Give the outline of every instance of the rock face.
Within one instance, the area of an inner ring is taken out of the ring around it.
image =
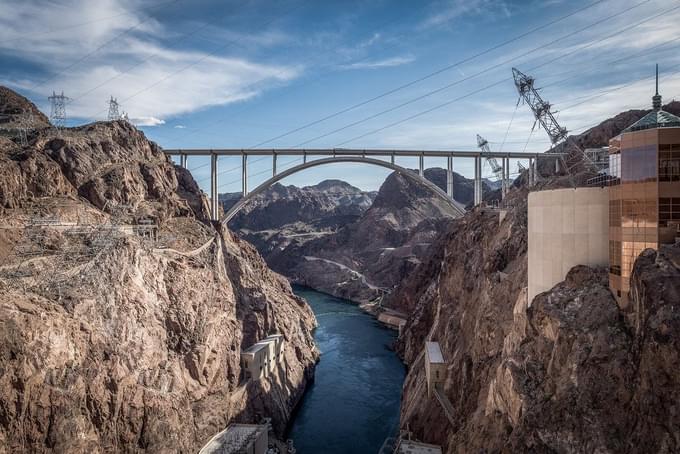
[[[357,221],[339,228],[337,232],[301,243],[293,242],[283,250],[268,257],[269,265],[294,281],[331,294],[359,302],[371,301],[390,290],[417,266],[430,244],[444,225],[454,217],[451,208],[439,197],[423,186],[402,175],[393,173],[384,182],[372,205]]]
[[[0,448],[0,452],[195,452],[213,435],[231,422],[255,422],[261,417],[272,417],[275,429],[281,434],[311,375],[317,355],[313,342],[314,317],[308,306],[293,294],[287,281],[270,271],[252,246],[225,230],[206,222],[207,203],[190,175],[176,166],[140,132],[125,122],[98,123],[63,132],[61,138],[39,133],[24,150],[9,140],[0,143],[1,221],[4,227],[0,232]],[[275,331],[285,336],[284,368],[260,381],[244,380],[239,351]]]
[[[680,448],[679,415],[675,407],[680,393],[680,376],[674,372],[679,360],[680,247],[664,247],[658,253],[648,249],[636,262],[633,280],[635,310],[622,314],[609,291],[606,270],[574,267],[562,283],[535,298],[529,308],[526,296],[526,189],[520,187],[510,191],[507,216],[499,225],[498,216],[478,209],[451,223],[448,231],[438,239],[428,260],[414,270],[386,301],[387,305],[411,314],[396,345],[409,367],[402,399],[401,424],[422,440],[442,445],[446,453],[489,452],[557,452],[572,453],[677,452]],[[455,410],[450,421],[435,398],[429,399],[426,394],[423,349],[425,340],[439,341],[448,368],[443,391]]]
[[[435,196],[402,176],[391,175],[377,194],[364,192],[340,180],[327,180],[317,185],[301,188],[276,184],[235,217],[230,226],[256,247],[274,269],[295,281],[334,295],[360,302],[373,300],[389,290],[418,264],[428,246],[451,215]],[[454,172],[454,195],[462,205],[471,204],[473,196],[473,182]],[[439,168],[425,169],[425,177],[446,191],[446,170]],[[226,210],[241,196],[224,194],[222,207]],[[491,194],[494,189],[493,182],[484,181],[483,187],[486,194]]]
[[[326,180],[316,185],[299,188],[295,186],[285,186],[277,183],[241,210],[229,224],[230,228],[238,232],[240,236],[254,245],[267,260],[271,254],[283,249],[293,241],[302,242],[335,232],[339,227],[353,222],[370,207],[377,193],[363,191],[341,180]],[[241,197],[240,193],[219,195],[225,212]]]

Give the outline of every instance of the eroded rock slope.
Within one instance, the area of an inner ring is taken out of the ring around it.
[[[91,124],[59,133],[39,132],[25,148],[8,139],[0,143],[0,253],[0,452],[195,452],[215,433],[233,421],[253,422],[268,416],[281,434],[312,372],[316,356],[311,332],[316,322],[306,303],[293,295],[287,281],[270,271],[253,247],[222,228],[207,223],[207,202],[190,175],[174,165],[158,148],[127,122]],[[283,366],[268,379],[257,382],[245,380],[240,361],[240,350],[273,332],[283,333],[287,344]]]
[[[561,284],[535,298],[530,308],[526,298],[526,189],[520,186],[509,193],[507,217],[500,223],[497,214],[476,210],[451,223],[449,230],[437,240],[428,260],[414,270],[395,291],[386,304],[411,314],[397,345],[409,368],[402,401],[401,426],[410,429],[418,439],[442,445],[446,453],[491,452],[583,453],[676,452],[680,449],[680,427],[675,406],[680,390],[680,380],[675,372],[679,357],[680,247],[664,247],[658,253],[649,249],[637,261],[634,274],[634,311],[623,314],[609,291],[605,270],[575,267]],[[426,340],[439,341],[448,368],[443,392],[455,410],[448,417],[436,399],[427,397],[422,349]]]

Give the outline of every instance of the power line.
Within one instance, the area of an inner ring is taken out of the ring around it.
[[[141,89],[124,99],[122,102],[125,102],[157,86],[163,82],[193,67],[206,59],[216,55],[220,51],[231,45],[231,41],[225,45],[218,48],[204,55],[195,61],[184,66],[178,70],[170,73],[163,77],[162,77],[151,84]],[[303,5],[299,4],[296,6],[291,8],[281,15],[277,15],[263,25],[266,26],[298,9]],[[103,112],[100,112],[94,116],[96,117]]]
[[[111,43],[116,41],[123,36],[137,28],[152,19],[153,17],[149,15],[143,20],[125,30],[99,46],[92,51],[86,54],[79,59],[62,69],[57,73],[29,88],[32,90],[45,85],[46,83],[51,81],[64,74],[65,72],[74,67],[99,51]],[[181,0],[172,0],[156,6],[155,9],[161,6],[165,6],[179,2]]]
[[[356,63],[360,63],[375,57],[372,55],[367,55],[362,58],[357,59],[349,58],[339,64]],[[195,128],[181,136],[184,138],[194,135],[202,131],[205,131],[206,127]],[[382,48],[381,51],[384,52],[395,48],[402,44],[400,41],[395,39],[392,45]],[[247,90],[254,87],[259,83],[267,79],[267,77],[264,77],[253,82],[245,86],[242,90]],[[248,105],[232,113],[231,116],[236,115],[252,108],[252,105]],[[399,17],[384,23],[377,28],[379,29],[395,22],[402,17]],[[336,67],[338,63],[330,63],[320,67],[323,69]],[[322,73],[310,81],[315,82],[323,78],[323,77],[329,73]],[[224,120],[218,118],[214,121],[209,124],[214,125],[221,123]],[[396,35],[395,38],[409,34],[407,32]],[[336,50],[333,54],[337,54],[341,53]],[[281,70],[277,75],[284,73]],[[311,63],[312,59],[309,60]]]
[[[439,69],[426,75],[389,90],[371,98],[335,112],[331,114],[264,141],[249,148],[257,148],[267,143],[277,140],[338,116],[368,104],[426,80],[459,66],[507,45],[520,39],[575,15],[607,0],[598,0],[569,14],[542,25],[508,40],[493,46],[471,56]],[[652,0],[646,0],[642,3],[645,3]]]
[[[73,24],[64,27],[56,28],[46,31],[38,33],[31,33],[29,37],[33,38],[69,30],[115,18],[123,16],[133,16],[137,14],[136,12],[129,11],[121,13],[103,17]],[[11,38],[0,41],[0,45],[7,43],[18,41],[26,41],[26,36],[19,36],[21,37]],[[153,9],[168,2],[162,2],[147,9]]]
[[[507,79],[503,79],[467,94],[425,110],[367,133],[354,137],[335,146],[339,147],[359,139],[393,127],[449,105],[504,83]],[[413,99],[399,105],[373,115],[369,117],[337,129],[323,136],[329,135],[371,119],[431,95],[439,92],[461,81],[460,80],[446,86],[437,89]],[[608,16],[585,27],[562,37],[548,44],[549,45],[568,37],[607,20],[625,13],[645,3],[647,3],[651,0],[646,0],[618,13]],[[640,21],[633,25],[625,27],[597,42],[599,43],[603,41],[658,17],[672,11],[680,8],[680,5]],[[573,54],[578,51],[591,46],[596,42],[591,42],[572,51],[558,56],[539,65],[530,68],[531,71],[542,67]],[[513,60],[508,60],[500,64],[490,67],[470,77],[473,77],[505,64],[511,63]],[[543,45],[521,55],[520,57],[524,56],[541,48],[547,46]],[[314,140],[322,137],[320,136],[311,140]]]
[[[129,67],[125,70],[120,72],[99,84],[73,98],[71,102],[74,102],[102,87],[112,81],[126,74],[157,56],[161,52],[157,52],[150,55]],[[180,36],[176,39],[169,42],[172,43],[177,43],[189,37],[194,35],[206,27],[216,24],[213,22],[205,22],[198,27]],[[250,0],[244,0],[237,8],[245,5]],[[238,40],[232,40],[229,44],[236,44]]]

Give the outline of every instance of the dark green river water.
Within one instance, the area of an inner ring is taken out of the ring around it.
[[[376,454],[386,438],[397,431],[401,388],[405,373],[403,364],[389,347],[395,338],[396,332],[383,327],[373,318],[351,303],[304,287],[294,287],[295,293],[307,300],[316,315],[319,325],[315,332],[315,339],[322,357],[316,369],[315,380],[306,393],[291,425],[289,435],[293,440],[299,454]]]

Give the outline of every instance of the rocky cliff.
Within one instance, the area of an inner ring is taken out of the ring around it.
[[[392,173],[383,184],[371,207],[355,222],[341,227],[333,234],[313,239],[303,243],[293,242],[283,250],[269,256],[267,260],[273,269],[281,272],[294,281],[331,294],[359,302],[371,301],[389,291],[418,265],[430,244],[444,225],[454,217],[451,208],[429,189],[400,174]]]
[[[399,175],[392,174],[377,193],[364,192],[342,181],[328,180],[317,185],[301,188],[276,184],[236,216],[230,225],[243,238],[255,245],[270,266],[295,281],[334,295],[360,302],[373,300],[392,288],[419,263],[429,245],[451,214],[430,191]],[[463,205],[471,204],[473,196],[473,182],[455,172],[453,176],[455,198]],[[439,168],[425,169],[425,177],[446,191],[446,170]],[[227,210],[241,195],[230,197],[225,193],[223,207]],[[495,183],[486,181],[482,184],[486,194],[491,194]]]
[[[370,207],[377,193],[363,191],[341,180],[325,180],[318,184],[300,188],[291,185],[287,186],[277,183],[243,208],[229,224],[230,228],[256,247],[266,260],[272,255],[285,248],[293,241],[300,243],[336,232],[341,226],[354,222]],[[241,197],[240,193],[219,195],[222,207],[225,212]]]
[[[574,268],[563,282],[537,297],[528,308],[525,286],[527,238],[526,187],[513,188],[507,200],[508,213],[500,223],[497,213],[477,209],[454,221],[431,250],[429,259],[410,273],[385,303],[411,314],[396,345],[409,367],[402,398],[401,427],[410,429],[416,438],[442,445],[446,453],[491,452],[583,453],[676,452],[680,449],[678,415],[675,406],[680,390],[680,381],[674,371],[680,357],[679,329],[680,285],[680,249],[667,247],[658,252],[646,251],[637,261],[634,274],[634,312],[622,314],[608,289],[606,271],[579,267]],[[436,398],[427,398],[423,353],[425,340],[439,341],[448,369],[442,392],[454,410],[447,415]]]
[[[270,271],[252,246],[206,220],[207,202],[189,173],[177,167],[144,135],[126,122],[93,124],[60,132],[37,131],[26,148],[0,137],[0,256],[0,452],[195,452],[215,433],[232,421],[253,422],[268,415],[281,434],[312,372],[317,355],[313,343],[314,316],[305,302],[294,296],[287,281]],[[245,380],[240,361],[240,350],[273,332],[283,333],[287,344],[283,366],[270,378],[256,382]]]

